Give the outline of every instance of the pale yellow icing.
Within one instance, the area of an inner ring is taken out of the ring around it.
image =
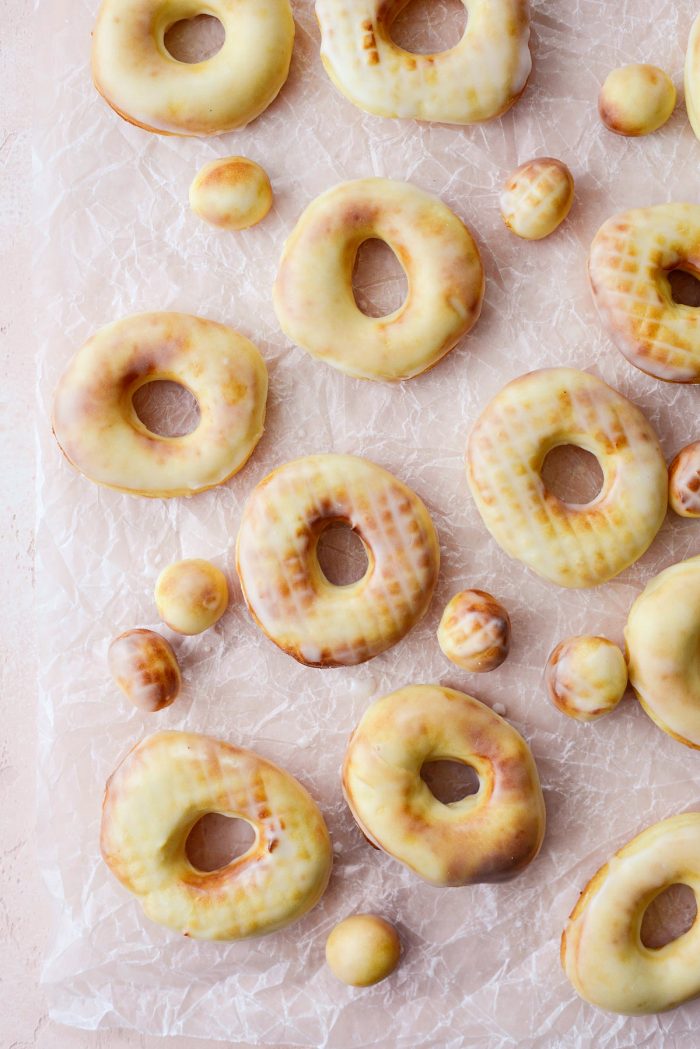
[[[500,211],[506,226],[519,237],[528,240],[540,240],[550,235],[564,220],[570,211],[574,197],[574,181],[568,167],[555,158],[543,157],[526,162],[515,170],[506,183],[500,198]]]

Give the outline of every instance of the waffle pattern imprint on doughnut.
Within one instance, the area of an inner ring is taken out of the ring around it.
[[[682,383],[700,383],[700,310],[673,301],[668,275],[673,270],[682,268],[700,277],[700,205],[671,203],[631,210],[609,219],[596,234],[590,252],[589,273],[594,299],[602,321],[618,348],[635,367],[661,380]]]
[[[429,514],[418,495],[387,471],[365,459],[348,455],[313,455],[283,465],[258,484],[246,503],[237,541],[237,568],[247,605],[258,625],[278,646],[302,663],[314,666],[354,665],[372,658],[398,642],[424,614],[432,596],[439,569],[439,542]],[[318,540],[327,527],[338,522],[346,523],[363,539],[369,566],[361,580],[346,586],[332,585],[321,571],[316,552]]]
[[[616,575],[643,555],[663,522],[667,506],[667,476],[666,465],[655,432],[638,408],[595,376],[569,368],[554,368],[531,372],[507,384],[485,408],[470,433],[467,452],[467,474],[471,492],[487,528],[506,553],[524,562],[542,577],[561,586],[576,588],[595,586]],[[593,501],[582,505],[565,503],[547,489],[540,474],[547,454],[555,447],[569,444],[580,446],[598,457],[604,476],[602,489]]]

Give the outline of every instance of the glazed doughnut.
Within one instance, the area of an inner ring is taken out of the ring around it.
[[[628,674],[624,656],[617,646],[603,636],[573,636],[559,643],[550,654],[545,669],[545,680],[551,701],[561,712],[574,719],[584,722],[591,722],[611,712],[619,704],[627,688]]]
[[[569,918],[561,943],[561,960],[567,976],[580,996],[601,1009],[626,1015],[650,1014],[670,1009],[700,994],[700,922],[696,921],[687,932],[659,949],[646,948],[639,937],[643,914],[653,899],[673,884],[687,884],[700,902],[700,813],[690,812],[664,820],[649,827],[624,846],[598,871],[585,888]]]
[[[356,106],[375,115],[459,124],[474,124],[506,113],[524,91],[531,69],[529,7],[527,0],[463,0],[469,23],[458,45],[436,54],[415,54],[402,49],[391,39],[391,25],[410,0],[316,0],[316,12],[321,30],[321,60],[334,85]]]
[[[589,276],[595,302],[602,321],[613,341],[632,365],[660,380],[679,383],[700,383],[700,320],[697,309],[674,302],[668,276],[671,271],[681,269],[700,277],[700,205],[674,203],[632,210],[613,217],[604,224],[594,238],[589,259]]]
[[[231,940],[270,933],[299,919],[318,902],[327,885],[332,859],[330,839],[322,815],[307,791],[288,773],[254,753],[202,735],[167,730],[145,738],[132,749],[107,782],[101,822],[101,850],[104,859],[118,880],[138,898],[147,918],[189,937],[208,940]],[[219,870],[200,872],[188,861],[185,846],[191,829],[203,815],[213,812],[245,820],[254,830],[257,838],[247,851]]]
[[[326,961],[333,974],[341,981],[351,986],[362,987],[374,985],[387,977],[397,966],[401,952],[401,944],[395,928],[383,918],[375,914],[358,914],[346,918],[333,928],[326,942]]]
[[[198,317],[175,313],[149,313],[131,316],[100,329],[76,354],[61,379],[54,398],[53,430],[61,450],[74,467],[95,483],[134,494],[153,497],[191,495],[222,483],[242,468],[262,436],[267,392],[267,368],[254,344],[228,327]],[[137,389],[156,380],[172,380],[189,390],[199,403],[200,422],[190,434],[174,437],[160,436],[147,429],[137,416],[132,401]]]
[[[418,685],[402,688],[374,702],[365,713],[350,740],[343,765],[343,790],[355,820],[369,841],[402,863],[424,880],[438,886],[457,886],[510,879],[524,869],[537,855],[544,835],[545,811],[537,770],[526,742],[514,728],[478,700],[457,691],[435,685]],[[447,805],[437,800],[420,775],[423,763],[444,760],[457,761],[472,767],[479,777],[479,792]]]
[[[192,210],[207,223],[221,229],[236,230],[246,229],[260,222],[270,210],[273,199],[272,189],[268,175],[260,165],[242,156],[233,156],[215,160],[204,166],[198,173],[190,186],[189,200]]]
[[[484,291],[484,276],[479,252],[466,226],[442,201],[410,184],[379,178],[369,178],[340,184],[321,195],[306,208],[284,247],[273,294],[274,305],[280,325],[288,337],[312,355],[355,377],[378,380],[399,380],[415,376],[436,364],[475,324],[480,314]],[[409,293],[401,308],[386,316],[373,318],[362,313],[355,301],[352,284],[354,261],[362,243],[373,238],[384,241],[394,251],[406,273]]]
[[[439,547],[437,535],[428,511],[417,495],[389,472],[367,460],[351,456],[326,454],[306,457],[280,466],[257,485],[245,505],[237,540],[236,563],[244,596],[253,619],[274,643],[303,664],[320,667],[355,665],[370,659],[394,645],[421,619],[428,607],[439,572]],[[368,559],[368,570],[358,582],[343,586],[332,585],[321,571],[316,551],[319,538],[330,524],[347,523],[362,540]]]
[[[677,94],[674,84],[665,72],[659,68],[648,64],[632,64],[613,70],[606,79],[599,95],[599,114],[604,125],[616,135],[635,137],[647,135],[657,130],[667,122],[675,107]]]
[[[147,712],[156,712],[172,704],[179,694],[181,686],[181,675],[178,662],[174,652],[167,640],[154,631],[138,628],[123,632],[111,642],[108,651],[108,664],[116,684],[134,706]]]
[[[685,92],[685,101],[689,119],[696,136],[700,139],[700,15],[698,15],[691,29],[686,57],[684,82]]]
[[[270,105],[287,79],[293,47],[294,25],[289,0],[207,0],[206,7],[190,0],[102,0],[93,33],[92,72],[96,89],[122,118],[150,132],[191,136],[215,135],[246,125]],[[222,48],[206,61],[191,63],[177,61],[166,49],[164,37],[173,24],[206,12],[221,21],[226,35]]]
[[[156,583],[154,596],[158,613],[163,622],[173,630],[184,635],[196,635],[208,629],[218,621],[226,610],[229,598],[227,581],[220,569],[204,559],[186,559],[167,566],[159,575]]]
[[[625,631],[630,682],[643,708],[658,726],[678,741],[700,750],[700,664],[698,658],[700,647],[700,555],[671,566],[651,580],[631,607]]]
[[[504,606],[491,595],[483,591],[474,589],[460,592],[449,601],[443,612],[437,633],[438,642],[443,653],[451,662],[463,669],[477,673],[489,672],[499,667],[506,659],[510,648],[511,630],[510,616]]]
[[[667,471],[656,434],[638,408],[595,376],[568,368],[554,368],[531,372],[507,384],[486,407],[472,429],[467,448],[467,472],[470,489],[484,523],[505,552],[529,566],[541,577],[566,588],[593,587],[617,575],[645,552],[661,526],[667,509]],[[569,444],[581,447],[596,455],[604,476],[602,489],[595,499],[584,505],[563,502],[546,488],[540,474],[547,454],[555,447]]]
[[[507,181],[500,198],[500,211],[505,224],[514,234],[524,239],[536,241],[545,238],[555,231],[568,215],[574,201],[574,180],[567,166],[556,158],[542,157],[524,163],[514,171]]]
[[[669,504],[676,514],[683,517],[694,518],[700,518],[700,441],[696,441],[682,449],[674,459],[669,468]]]

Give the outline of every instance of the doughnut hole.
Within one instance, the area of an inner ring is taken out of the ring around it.
[[[563,502],[570,505],[585,505],[591,502],[599,495],[604,483],[604,475],[597,457],[586,449],[573,445],[558,445],[548,452],[542,465],[541,476],[547,490]]]
[[[181,687],[181,676],[176,656],[167,640],[157,633],[146,629],[132,629],[121,634],[111,642],[108,652],[108,665],[116,684],[133,705],[146,712],[155,712],[169,706],[176,699]]]
[[[686,264],[687,268],[680,266],[667,273],[671,297],[676,304],[683,305],[693,308],[700,308],[700,271]]]
[[[190,831],[185,844],[185,852],[188,860],[195,869],[205,873],[221,869],[247,852],[256,843],[256,833],[252,825],[242,818],[228,816],[222,813],[212,812],[204,815],[196,822]]]
[[[669,468],[669,503],[674,512],[680,516],[690,518],[700,518],[700,440],[687,446],[676,455]]]
[[[627,687],[628,675],[625,659],[620,649],[606,638],[595,636],[579,636],[566,639],[556,646],[548,658],[545,670],[545,679],[549,697],[558,710],[574,719],[585,722],[593,721],[611,712],[621,700]]]
[[[632,64],[613,70],[607,77],[601,89],[598,103],[599,115],[604,125],[615,134],[628,137],[637,137],[647,135],[657,130],[668,121],[676,105],[676,90],[673,83],[664,71],[655,66],[644,64]]]
[[[472,766],[452,759],[438,759],[424,762],[420,771],[420,776],[435,798],[444,805],[448,805],[458,802],[471,795],[477,794],[481,786],[478,774]]]
[[[344,983],[356,987],[366,987],[377,983],[389,976],[397,966],[401,952],[400,940],[394,927],[380,916],[373,914],[362,914],[349,917],[337,924],[327,938],[325,951],[327,964],[335,976]]]
[[[390,37],[397,46],[412,54],[436,54],[456,46],[463,37],[467,27],[468,15],[465,4],[459,0],[411,0],[389,25]]]
[[[192,17],[180,19],[168,28],[164,36],[164,46],[171,57],[183,63],[194,64],[208,60],[220,51],[225,41],[225,31],[222,23],[214,16],[207,14],[198,14]]]
[[[174,381],[154,379],[140,386],[132,395],[132,406],[138,418],[150,433],[167,437],[181,437],[193,432],[199,425],[201,414],[196,398],[186,387]]]
[[[362,243],[358,249],[355,260],[352,278],[353,295],[358,309],[367,316],[376,318],[391,315],[400,309],[406,300],[408,293],[408,282],[406,273],[397,256],[388,243],[376,238],[370,238]]]
[[[162,571],[157,580],[155,588],[155,599],[159,616],[172,630],[185,635],[199,634],[215,624],[222,616],[228,605],[228,588],[225,576],[220,570],[207,561],[200,559],[188,559],[171,564]]]
[[[500,209],[503,220],[508,229],[522,239],[533,241],[544,239],[557,229],[568,215],[574,201],[574,180],[567,166],[556,158],[544,157],[534,159],[523,164],[514,171],[505,183],[500,199]]]
[[[697,919],[697,899],[694,891],[689,885],[682,883],[674,883],[664,889],[653,898],[644,911],[640,928],[640,938],[643,945],[649,949],[657,950],[676,940],[691,929]]]
[[[333,522],[325,528],[319,537],[316,549],[316,554],[322,573],[331,584],[337,586],[353,585],[365,576],[369,563],[366,548],[361,538],[347,522]]]
[[[231,156],[211,162],[203,167],[194,178],[189,191],[189,200],[192,210],[207,223],[217,228],[236,231],[246,229],[258,223],[268,214],[273,202],[273,193],[268,175],[262,167],[253,161],[241,156]]]
[[[502,604],[489,594],[480,590],[466,590],[455,595],[445,607],[437,632],[438,642],[443,653],[450,661],[461,668],[474,673],[489,672],[499,667],[507,657],[510,647],[511,625],[508,613]]]

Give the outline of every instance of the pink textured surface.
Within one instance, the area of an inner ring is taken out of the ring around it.
[[[423,927],[435,940],[413,938],[408,977],[433,976],[419,986],[437,1007],[453,969],[493,965],[491,977],[475,990],[468,1030],[455,1045],[584,1046],[595,1030],[596,1044],[617,1049],[630,1043],[680,1048],[700,1026],[698,1003],[651,1021],[614,1021],[579,1004],[557,968],[556,939],[577,892],[599,863],[642,825],[692,804],[697,758],[662,736],[632,703],[593,734],[561,721],[547,706],[541,688],[540,669],[561,628],[608,630],[617,640],[632,596],[657,568],[698,551],[697,527],[670,519],[650,557],[600,594],[557,595],[495,551],[468,500],[460,468],[465,422],[504,381],[533,364],[572,363],[601,373],[645,408],[658,426],[668,455],[697,434],[697,391],[661,388],[622,363],[600,328],[582,278],[583,259],[597,224],[621,206],[677,197],[697,199],[697,145],[681,109],[654,141],[631,144],[611,140],[598,128],[594,113],[596,87],[611,65],[634,60],[657,61],[678,81],[694,2],[622,3],[608,16],[594,0],[578,0],[563,13],[553,0],[535,4],[535,79],[516,110],[494,126],[463,132],[361,121],[317,73],[317,38],[307,3],[296,5],[301,20],[297,62],[288,90],[269,119],[271,133],[304,82],[313,80],[332,116],[354,125],[356,138],[340,142],[336,131],[319,131],[320,172],[288,177],[283,140],[273,153],[271,173],[282,188],[276,222],[262,237],[265,285],[243,312],[248,335],[259,326],[279,383],[271,436],[280,437],[282,400],[311,382],[315,367],[281,339],[264,300],[282,239],[304,202],[336,178],[364,173],[404,175],[440,193],[478,232],[488,270],[489,290],[479,335],[434,373],[392,397],[438,426],[465,370],[469,382],[453,433],[439,429],[430,447],[441,469],[430,474],[420,460],[425,444],[412,450],[410,426],[379,448],[376,458],[431,495],[449,546],[443,585],[428,622],[412,641],[411,658],[426,655],[426,672],[507,707],[507,714],[535,741],[552,817],[541,868],[509,888],[475,890],[469,908],[450,895],[448,925],[491,916],[491,940],[453,940],[438,913]],[[33,792],[36,746],[30,699],[35,695],[31,595],[32,475],[27,456],[26,419],[32,404],[28,332],[28,235],[29,11],[12,0],[2,55],[22,59],[0,98],[2,121],[2,264],[6,274],[0,320],[0,343],[6,384],[3,390],[3,476],[9,480],[10,521],[3,537],[2,598],[11,613],[4,629],[2,759],[4,825],[0,870],[2,955],[1,1041],[12,1047],[121,1049],[158,1046],[198,1049],[204,1042],[179,1038],[165,1042],[135,1034],[75,1032],[50,1023],[36,983],[50,918],[41,887],[26,804]],[[163,272],[143,269],[123,291],[102,290],[106,269],[82,271],[67,257],[65,273],[51,277],[55,296],[63,280],[71,320],[52,346],[51,377],[94,324],[135,307],[170,305],[194,309],[214,278],[234,286],[244,273],[213,241],[195,240],[208,266],[178,269],[178,254],[166,251]],[[441,604],[460,583],[490,587],[515,609],[516,645],[509,665],[485,684],[447,670],[429,647]],[[496,193],[508,167],[538,152],[557,152],[573,167],[580,189],[569,227],[533,256],[499,229]],[[382,857],[364,851],[333,796],[334,829],[352,850],[329,898],[325,921],[361,901],[359,871],[399,885],[392,902],[414,925],[428,898]],[[120,129],[142,184],[165,178],[172,188],[156,215],[162,230],[185,198],[188,175],[210,151],[149,140],[135,129]],[[88,4],[76,10],[56,0],[52,29],[62,42],[80,40],[71,53],[84,55],[61,81],[68,110],[93,114],[85,87],[85,37],[90,25]],[[406,667],[388,659],[338,713],[334,748],[375,690],[405,683]],[[119,209],[120,172],[114,168],[108,221],[122,263],[133,261],[128,243],[118,237],[131,212]],[[45,455],[78,506],[93,497],[50,453],[43,416],[39,421]],[[558,308],[555,296],[533,280],[533,258],[565,288],[573,309]],[[412,135],[446,165],[428,166],[424,154],[397,171],[396,159]],[[381,148],[370,162],[350,161],[365,132]],[[335,406],[342,405],[348,389],[342,377],[324,373]],[[99,766],[113,760],[127,733],[118,725]],[[259,641],[238,610],[233,624],[248,645]],[[162,244],[140,243],[144,267],[158,260]],[[271,448],[236,492],[236,503],[271,457]],[[369,391],[361,395],[388,417],[384,394]],[[226,302],[210,312],[235,324],[237,311]],[[387,1000],[387,1016],[400,1018],[402,992]],[[490,941],[504,954],[501,976],[498,951],[489,960],[479,948]],[[331,141],[343,158],[334,169],[324,151]],[[96,119],[103,128],[119,126],[105,108]],[[114,901],[129,915],[134,907],[112,887]],[[40,323],[44,336],[58,320],[59,309]],[[146,610],[147,581],[133,605]],[[347,680],[334,678],[322,687],[327,693]],[[644,775],[639,774],[639,752],[648,755]],[[527,887],[531,911],[518,899]],[[172,278],[180,277],[179,298],[172,290]],[[273,663],[281,679],[288,664]],[[256,724],[244,715],[244,734]],[[246,148],[243,135],[230,150]]]

